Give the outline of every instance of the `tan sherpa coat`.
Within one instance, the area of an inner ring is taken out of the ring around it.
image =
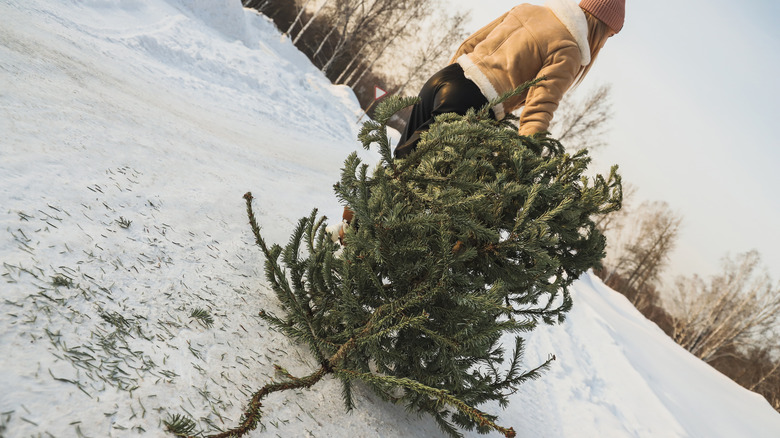
[[[501,120],[506,114],[524,105],[520,118],[520,134],[525,135],[546,131],[562,97],[573,83],[581,65],[587,65],[590,61],[590,52],[587,37],[587,22],[583,12],[573,0],[550,0],[543,6],[524,4],[515,7],[477,32],[462,43],[451,61],[459,63],[463,69],[466,77],[475,82],[489,101],[527,81],[543,76],[548,78],[528,91],[493,108],[496,117]]]

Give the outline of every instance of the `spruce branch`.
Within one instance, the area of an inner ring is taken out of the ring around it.
[[[309,316],[311,312],[307,309],[306,301],[300,299],[291,289],[287,281],[287,277],[275,259],[284,251],[276,245],[269,250],[266,245],[260,233],[260,229],[255,217],[252,205],[253,197],[251,192],[247,192],[244,197],[251,228],[258,244],[266,256],[266,269],[267,277],[273,279],[273,288],[287,309],[291,312],[288,316],[288,320],[281,324],[279,319],[269,314],[268,319],[287,332],[305,340],[313,349],[318,358],[322,361],[324,357],[319,348],[324,343],[312,325]],[[307,219],[301,219],[283,258],[293,265],[297,265],[297,253],[300,241],[303,235]],[[302,325],[309,330],[292,333],[294,325]],[[314,209],[307,221],[313,221],[316,216],[316,209]],[[297,278],[297,285],[302,290],[304,289],[300,283],[300,278]],[[296,283],[295,270],[293,270],[293,279]],[[259,315],[264,318],[265,311]]]
[[[163,423],[168,431],[177,436],[182,437],[190,437],[196,428],[196,423],[191,418],[178,414],[174,414],[176,415],[170,416],[168,420],[164,420]]]
[[[325,367],[321,367],[315,372],[307,376],[299,378],[286,374],[290,378],[286,381],[280,382],[269,383],[253,394],[244,413],[243,413],[238,426],[220,433],[206,436],[208,438],[237,438],[245,435],[256,428],[262,416],[261,409],[262,405],[261,401],[270,394],[276,392],[298,389],[309,388],[321,380],[328,372]]]
[[[197,319],[203,325],[208,328],[212,327],[214,323],[214,320],[210,313],[206,310],[201,308],[196,308],[191,312],[190,317]]]
[[[440,403],[450,405],[473,420],[478,424],[482,426],[486,426],[503,434],[505,437],[512,438],[516,436],[513,428],[504,428],[496,424],[492,421],[482,412],[468,405],[444,390],[433,388],[420,383],[412,379],[378,375],[370,373],[362,373],[346,369],[336,371],[336,375],[344,379],[357,379],[379,385],[387,385],[393,387],[400,387],[418,394],[430,397],[436,400]]]

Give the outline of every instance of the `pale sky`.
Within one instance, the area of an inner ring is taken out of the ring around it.
[[[594,153],[596,170],[605,174],[611,164],[619,164],[624,180],[638,188],[636,200],[667,201],[673,209],[684,216],[681,236],[668,275],[710,275],[716,271],[723,256],[758,249],[775,282],[780,281],[780,133],[780,86],[777,79],[780,74],[780,4],[775,0],[760,1],[690,0],[627,0],[625,25],[622,31],[608,41],[580,90],[585,90],[602,83],[612,83],[614,119],[611,123],[607,147]],[[476,30],[520,2],[501,0],[449,0],[455,8],[472,12],[469,33]],[[534,4],[543,4],[542,0],[529,0]]]

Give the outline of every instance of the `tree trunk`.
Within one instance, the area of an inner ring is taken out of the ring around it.
[[[293,42],[294,46],[299,41],[301,37],[304,33],[315,20],[328,2],[330,0],[325,0],[316,11],[306,24],[296,36]]]
[[[294,27],[298,22],[306,9],[306,6],[312,1],[310,0],[306,0],[306,1],[301,8],[299,12],[296,16],[292,23],[289,27],[285,33],[289,36]]]
[[[370,43],[372,41],[366,41],[361,47],[355,54],[347,65],[333,83],[339,84],[347,73],[349,72],[358,59],[360,59],[363,51]]]
[[[315,61],[317,57],[327,41],[336,29],[336,27],[332,27],[328,33],[322,39],[322,40],[317,48],[311,57],[312,61]]]
[[[354,88],[359,82],[366,73],[371,70],[374,65],[382,55],[384,52],[392,43],[396,37],[394,34],[393,38],[390,38],[376,55],[372,61],[361,73],[355,80],[350,83],[349,82],[354,75],[357,70],[350,75],[345,82],[349,83],[349,86]]]

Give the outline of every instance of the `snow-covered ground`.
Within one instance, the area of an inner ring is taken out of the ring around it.
[[[333,218],[341,213],[331,188],[345,155],[359,148],[355,138],[360,110],[350,89],[331,85],[266,18],[241,8],[239,0],[7,0],[0,2],[0,349],[0,437],[59,436],[91,437],[166,436],[161,422],[171,414],[189,414],[204,432],[235,425],[249,394],[273,378],[273,364],[280,364],[294,374],[304,374],[315,366],[307,350],[268,328],[257,316],[258,311],[278,304],[263,280],[260,251],[253,245],[241,195],[252,190],[260,223],[269,241],[285,243],[297,219],[316,207]],[[530,368],[555,353],[557,360],[541,380],[524,384],[507,409],[483,406],[525,437],[780,437],[780,416],[760,396],[746,391],[678,347],[620,296],[588,274],[574,285],[575,306],[564,325],[540,328],[529,335],[525,360]],[[442,435],[433,421],[385,403],[367,391],[360,391],[356,411],[344,412],[338,382],[327,379],[311,389],[267,398],[263,426],[251,436],[312,437],[418,437]],[[213,321],[191,315],[204,309]]]

